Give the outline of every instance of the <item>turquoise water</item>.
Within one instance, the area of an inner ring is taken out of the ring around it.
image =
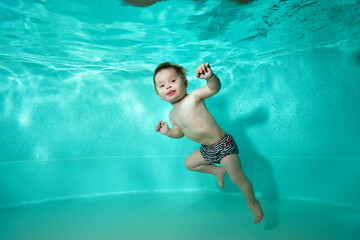
[[[358,239],[360,235],[360,110],[360,2],[352,0],[320,1],[242,1],[162,1],[146,7],[138,7],[115,0],[97,1],[57,1],[53,0],[13,1],[1,0],[0,6],[0,239],[185,239],[282,239]],[[170,106],[155,95],[152,80],[152,73],[158,63],[172,61],[188,68],[189,92],[205,83],[195,78],[193,70],[201,63],[208,61],[223,83],[221,91],[205,103],[222,128],[233,135],[239,146],[243,169],[252,182],[265,211],[265,220],[255,226],[242,195],[226,175],[224,191],[219,189],[213,176],[188,171],[184,165],[185,157],[200,146],[186,139],[169,139],[153,131],[159,120],[168,121]]]

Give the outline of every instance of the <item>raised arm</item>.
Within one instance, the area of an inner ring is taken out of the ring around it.
[[[195,70],[196,74],[196,78],[197,77],[201,79],[206,79],[207,83],[204,87],[197,89],[192,92],[193,95],[202,100],[210,97],[216,94],[221,88],[221,83],[219,78],[213,73],[209,63],[205,63],[207,64],[202,64]]]

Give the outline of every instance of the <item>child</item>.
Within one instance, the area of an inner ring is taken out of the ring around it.
[[[224,176],[227,171],[231,180],[238,186],[245,197],[247,204],[254,216],[254,222],[259,223],[262,219],[264,215],[259,201],[255,198],[252,185],[243,172],[238,154],[239,152],[236,144],[232,136],[226,133],[216,122],[205,106],[204,99],[208,98],[216,94],[220,90],[221,86],[220,80],[211,70],[209,63],[202,64],[195,70],[197,79],[206,79],[207,83],[204,87],[194,90],[188,94],[186,90],[188,83],[184,67],[168,62],[160,64],[155,70],[153,77],[156,92],[159,97],[165,101],[171,103],[173,107],[169,114],[169,119],[174,128],[169,128],[168,124],[160,120],[156,127],[156,131],[172,138],[181,138],[185,136],[190,139],[202,145],[201,148],[195,151],[188,156],[185,161],[186,167],[190,170],[199,172],[212,174],[216,176],[219,187],[224,189]],[[221,167],[214,165],[220,163]]]

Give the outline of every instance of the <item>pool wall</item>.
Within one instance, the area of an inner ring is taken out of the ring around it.
[[[200,146],[186,139],[171,139],[154,132],[158,120],[168,121],[167,115],[172,106],[162,101],[154,94],[151,77],[151,70],[129,71],[101,77],[88,78],[93,72],[86,74],[78,81],[66,80],[66,72],[48,69],[42,72],[42,63],[21,63],[8,59],[2,62],[5,70],[0,71],[1,98],[0,105],[0,208],[57,199],[133,193],[144,191],[220,191],[213,176],[188,171],[184,165],[185,157]],[[230,62],[209,58],[203,60],[211,62],[214,71],[222,80],[222,90],[205,103],[223,129],[234,136],[240,148],[240,155],[245,172],[252,182],[258,196],[274,198],[286,198],[322,202],[356,208],[360,208],[360,183],[358,175],[360,171],[360,52],[352,47],[357,44],[345,42],[332,47],[326,46],[309,49],[299,49],[261,59]],[[240,193],[226,176],[224,192]],[[203,85],[189,74],[190,91]],[[168,59],[184,65],[191,71],[196,65],[174,59]],[[47,82],[56,82],[56,88],[47,87]],[[165,60],[160,58],[158,63],[152,62],[153,67]]]

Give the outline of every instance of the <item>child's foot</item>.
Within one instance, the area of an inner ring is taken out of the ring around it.
[[[221,189],[224,189],[224,177],[226,173],[225,169],[221,167],[220,168],[219,166],[218,171],[216,175],[217,181],[218,184]]]
[[[264,214],[259,201],[255,199],[254,204],[250,206],[249,204],[249,207],[254,216],[254,222],[255,224],[260,223],[260,222],[263,218]]]

